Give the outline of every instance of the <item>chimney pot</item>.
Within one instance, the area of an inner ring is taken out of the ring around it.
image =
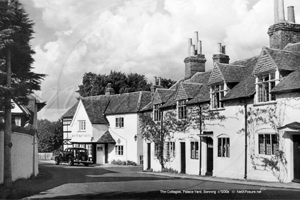
[[[224,44],[222,47],[222,53],[225,54],[226,54],[226,46]]]
[[[198,31],[195,31],[194,34],[194,40],[195,50],[199,50],[197,49],[198,37]]]
[[[275,6],[277,9],[278,19],[277,23],[284,22],[285,20],[284,5],[284,0],[276,0],[275,3],[277,3],[277,6]]]
[[[190,56],[195,56],[195,45],[191,45],[190,48]]]
[[[223,53],[222,52],[222,44],[221,43],[217,43],[217,47],[216,51],[217,49],[217,54]]]
[[[295,23],[295,19],[294,6],[289,6],[288,8],[287,6],[288,14],[288,22]]]
[[[190,50],[192,43],[192,38],[188,38],[188,54],[190,57]]]
[[[198,40],[198,45],[196,46],[198,46],[197,50],[197,54],[200,55],[202,55],[202,41],[200,40]]]

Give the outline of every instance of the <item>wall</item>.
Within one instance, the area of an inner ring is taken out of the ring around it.
[[[37,143],[35,146],[35,154],[33,157],[33,136],[21,133],[12,133],[12,135],[11,140],[13,145],[11,149],[12,169],[12,180],[14,181],[21,178],[30,178],[33,174],[36,175],[38,174],[38,158]],[[4,152],[3,139],[3,131],[1,131],[0,134],[0,151],[0,184],[3,183],[4,164],[3,161]],[[34,166],[33,164],[34,161]],[[34,174],[33,172],[34,169]]]
[[[278,127],[297,121],[299,122],[300,116],[300,93],[277,95],[277,102],[267,104],[255,105],[250,101],[247,108],[250,115],[248,117],[247,157],[247,179],[256,180],[290,182],[293,178],[293,148],[292,135],[298,133],[285,133],[277,130]],[[206,120],[204,131],[209,131],[213,132],[213,160],[214,164],[213,171],[213,176],[227,178],[244,179],[245,173],[245,131],[244,133],[245,124],[244,105],[237,101],[232,101],[226,104],[225,108],[218,111],[221,116],[223,115],[227,118],[222,121],[218,120],[210,121]],[[190,142],[194,140],[199,140],[198,134],[200,130],[191,130],[186,133],[176,133],[173,139],[176,143],[176,157],[164,166],[181,172],[180,147],[180,142],[186,142],[186,174],[199,174],[199,160],[194,160],[190,158]],[[272,161],[276,155],[261,155],[258,151],[258,134],[279,134],[279,149],[283,151],[286,164],[279,162],[279,168],[277,169],[266,163],[265,161]],[[230,157],[218,157],[218,137],[225,137],[230,139]],[[206,172],[206,150],[207,146],[205,137],[202,142],[202,164],[201,173],[203,176]],[[154,156],[154,145],[152,142],[151,147],[151,168],[155,171],[161,171],[161,167],[158,161]],[[144,171],[148,168],[147,140],[144,145]]]
[[[109,161],[110,163],[113,159],[117,160],[116,159],[127,161],[125,160],[133,161],[139,164],[139,157],[138,153],[137,146],[138,141],[141,143],[143,141],[139,140],[135,141],[134,138],[136,134],[138,138],[138,128],[139,130],[138,124],[139,118],[138,120],[138,116],[135,112],[134,114],[106,115],[110,125],[109,130],[109,131],[116,142],[116,145],[123,145],[123,147],[124,155],[122,156],[116,155],[114,150],[109,153]],[[121,128],[116,127],[115,119],[118,117],[124,117],[124,126],[125,127]],[[141,151],[140,150],[142,156],[142,149]]]
[[[92,132],[93,134],[93,127],[91,123],[84,107],[81,100],[79,103],[75,114],[71,123],[71,127],[72,137],[71,141],[82,142],[82,143],[91,141],[91,137],[93,137]],[[84,120],[86,123],[86,130],[84,131],[79,131],[79,120]]]

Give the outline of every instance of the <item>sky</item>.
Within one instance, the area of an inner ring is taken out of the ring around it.
[[[41,86],[41,91],[35,92],[48,104],[38,113],[39,119],[47,119],[51,121],[56,121],[71,107],[76,103],[78,85],[82,84],[82,76],[89,71],[98,74],[109,74],[111,70],[126,73],[136,73],[145,75],[149,82],[154,82],[154,76],[177,80],[184,78],[184,60],[188,55],[188,38],[193,38],[195,30],[199,32],[199,38],[202,42],[203,53],[207,59],[206,70],[212,70],[212,55],[217,52],[217,42],[226,45],[226,52],[230,57],[230,62],[240,60],[259,55],[263,46],[269,46],[268,27],[274,24],[274,0],[126,0],[20,0],[29,16],[34,22],[34,38],[30,43],[35,52],[34,58],[33,71],[37,73],[43,73],[47,75]],[[300,0],[285,0],[285,8],[291,5],[295,7],[296,21],[300,23]]]

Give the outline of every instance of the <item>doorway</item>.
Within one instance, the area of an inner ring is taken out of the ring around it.
[[[147,143],[147,169],[150,170],[151,168],[151,143]]]
[[[207,170],[206,175],[208,176],[212,176],[213,168],[213,139],[209,137],[207,139]]]
[[[180,145],[181,143],[181,173],[185,174],[186,172],[186,157],[185,146],[185,142],[181,142]]]
[[[293,135],[294,157],[294,180],[292,181],[300,182],[300,135]]]

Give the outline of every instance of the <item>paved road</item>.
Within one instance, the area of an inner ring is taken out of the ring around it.
[[[234,198],[238,199],[242,198],[253,199],[282,199],[293,198],[297,199],[300,195],[300,191],[292,190],[287,190],[275,188],[262,188],[258,186],[253,186],[233,184],[227,184],[215,182],[187,179],[182,179],[151,175],[142,173],[140,167],[108,167],[92,166],[86,167],[78,165],[73,166],[61,165],[57,166],[52,163],[41,163],[39,167],[41,173],[37,178],[29,180],[20,180],[14,183],[15,191],[8,197],[13,198],[40,199],[91,199],[124,198],[143,198],[147,199],[158,198],[178,199],[195,198],[205,199],[209,198],[213,199],[220,198],[224,199]]]

